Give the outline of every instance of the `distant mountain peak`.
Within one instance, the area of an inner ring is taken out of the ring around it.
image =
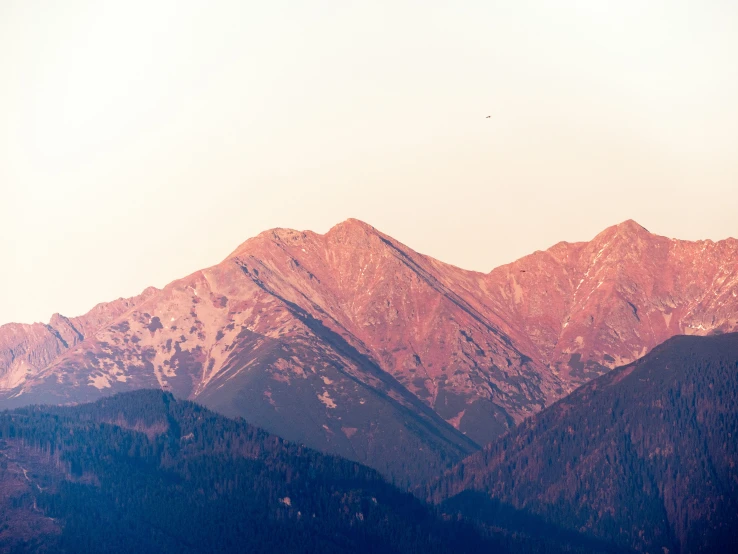
[[[610,240],[615,237],[626,240],[635,239],[642,239],[646,240],[651,239],[657,236],[652,233],[647,229],[632,219],[628,219],[620,223],[607,228],[597,235],[592,242],[595,243],[601,240]]]
[[[362,242],[371,237],[386,236],[370,224],[354,218],[350,218],[332,227],[325,235],[326,238],[336,238],[340,241],[357,242]]]
[[[311,238],[320,237],[328,240],[333,239],[337,242],[343,242],[355,244],[365,242],[369,237],[376,236],[386,237],[371,225],[355,218],[350,218],[335,225],[323,234],[308,230],[301,231],[289,228],[273,228],[262,232],[244,242],[227,257],[234,258],[246,252],[250,253],[255,249],[263,248],[272,242],[289,246],[297,246]]]
[[[369,224],[361,220],[354,218],[347,218],[347,219],[333,226],[329,231],[340,230],[354,231],[358,230],[374,232],[377,232],[376,228]]]
[[[628,219],[614,226],[620,231],[627,232],[633,232],[640,233],[645,232],[650,234],[650,232],[643,226],[638,223],[632,219]]]

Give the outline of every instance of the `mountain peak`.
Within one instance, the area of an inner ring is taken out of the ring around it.
[[[297,244],[311,237],[331,237],[338,238],[338,242],[345,242],[349,239],[352,243],[370,236],[376,236],[381,234],[378,230],[363,221],[353,218],[349,218],[331,227],[325,234],[319,234],[309,230],[303,231],[278,227],[264,231],[244,242],[229,255],[227,259],[237,256],[256,244],[262,244],[274,241],[291,244]]]
[[[593,244],[597,244],[603,241],[609,242],[614,239],[628,241],[647,240],[653,238],[655,235],[632,219],[628,219],[618,224],[608,227],[598,234],[592,241]]]
[[[355,218],[349,218],[333,226],[326,234],[330,234],[338,232],[351,234],[360,233],[369,233],[373,234],[377,233],[377,229],[365,222]]]
[[[326,239],[340,243],[368,246],[372,241],[378,237],[386,237],[381,232],[369,224],[357,219],[350,218],[334,226],[324,235]]]
[[[647,229],[632,219],[628,219],[610,228],[616,232],[623,235],[653,235]]]

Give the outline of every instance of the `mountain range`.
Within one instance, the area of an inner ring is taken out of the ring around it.
[[[434,476],[594,378],[639,359],[673,335],[716,335],[738,330],[738,240],[684,242],[655,235],[631,220],[606,229],[588,242],[558,244],[486,273],[462,270],[416,252],[365,223],[348,219],[323,235],[284,229],[269,230],[243,243],[221,263],[171,283],[161,290],[150,288],[137,297],[102,304],[76,319],[54,314],[49,324],[0,326],[0,408],[39,403],[62,404],[92,401],[107,395],[142,388],[160,388],[230,416],[238,416],[283,438],[370,465],[402,485],[414,485]]]

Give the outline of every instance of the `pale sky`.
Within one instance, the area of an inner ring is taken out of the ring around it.
[[[159,286],[220,261],[245,239],[276,226],[323,232],[348,217],[360,218],[417,250],[465,268],[484,271],[560,241],[588,240],[607,226],[632,218],[656,233],[687,239],[738,237],[738,3],[733,0],[369,1],[65,1],[0,0],[0,323],[47,321],[54,311],[75,317],[99,302],[136,294],[149,285]]]

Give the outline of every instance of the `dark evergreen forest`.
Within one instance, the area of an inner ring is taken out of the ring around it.
[[[459,513],[490,525],[523,529],[535,519],[520,519],[518,510],[524,509],[528,516],[537,516],[541,527],[573,531],[645,552],[730,552],[738,546],[738,341],[738,333],[708,337],[675,336],[640,360],[596,379],[524,423],[482,451],[469,457],[426,490],[426,494],[450,513]]]
[[[7,486],[0,518],[0,550],[67,552],[353,552],[561,552],[558,543],[502,531],[480,533],[468,522],[443,519],[432,507],[386,482],[376,471],[337,457],[327,456],[268,434],[242,421],[228,419],[190,402],[177,400],[168,393],[147,390],[127,393],[76,407],[30,407],[0,414],[0,482]]]

